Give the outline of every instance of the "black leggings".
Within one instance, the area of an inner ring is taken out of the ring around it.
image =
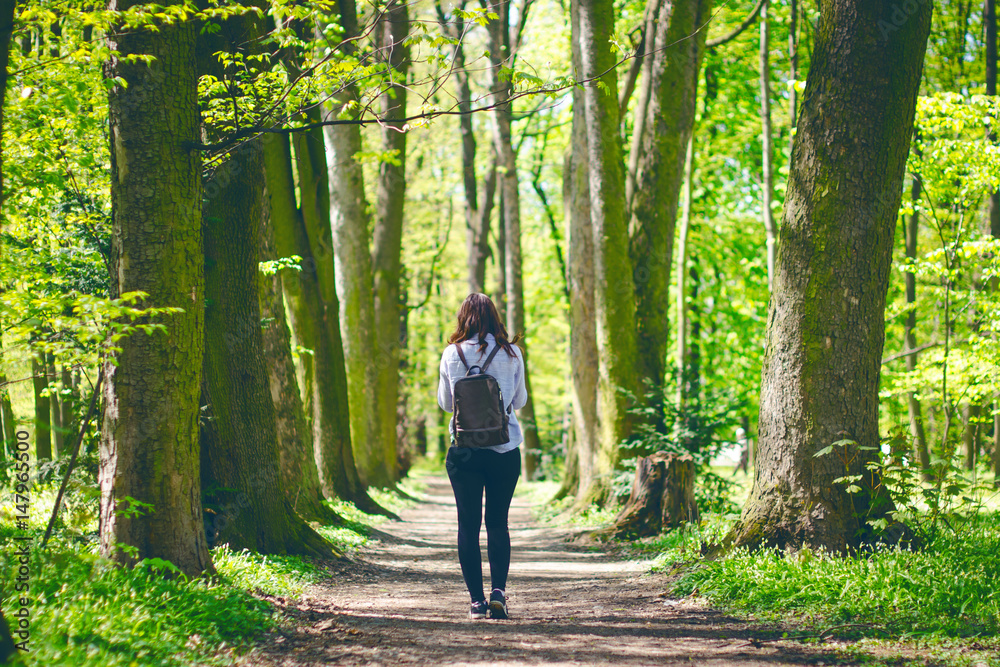
[[[501,454],[487,449],[462,448],[451,446],[446,457],[446,467],[455,496],[458,516],[458,551],[463,577],[473,601],[485,600],[479,540],[480,528],[483,518],[483,494],[485,489],[486,504],[485,517],[492,588],[504,590],[509,569],[511,548],[508,527],[509,508],[520,472],[521,461],[519,448]]]

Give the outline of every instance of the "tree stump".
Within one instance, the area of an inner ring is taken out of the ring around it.
[[[695,465],[691,456],[659,452],[639,460],[629,499],[611,526],[596,533],[594,537],[611,537],[632,539],[656,535],[666,528],[673,528],[688,522],[698,522],[699,513],[694,496]]]

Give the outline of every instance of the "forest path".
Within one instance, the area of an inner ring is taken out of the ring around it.
[[[624,665],[785,665],[830,664],[836,658],[824,647],[781,641],[754,648],[747,640],[773,638],[780,634],[732,618],[688,600],[670,600],[663,597],[664,576],[644,574],[644,565],[566,542],[567,530],[537,525],[525,501],[516,497],[511,509],[512,562],[508,590],[511,621],[469,620],[469,601],[457,563],[455,506],[450,486],[445,477],[431,477],[422,502],[402,513],[402,520],[382,527],[385,534],[365,547],[329,581],[314,587],[286,610],[300,622],[294,631],[272,636],[245,658],[243,664],[294,667],[310,665]],[[487,586],[489,581],[484,548],[483,559]]]

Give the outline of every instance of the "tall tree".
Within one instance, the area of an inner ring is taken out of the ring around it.
[[[567,492],[577,493],[581,490],[589,490],[595,483],[595,470],[598,447],[597,396],[598,378],[595,311],[594,306],[594,236],[591,223],[587,135],[584,94],[579,86],[573,88],[573,111],[571,143],[565,166],[563,187],[564,213],[569,222],[569,250],[570,364],[572,371],[572,451],[566,455],[574,457],[577,478]],[[571,0],[571,47],[573,71],[578,77],[581,70],[580,0]]]
[[[281,470],[274,404],[272,400],[263,350],[259,301],[259,245],[263,211],[263,161],[261,139],[253,140],[234,152],[216,170],[206,186],[207,198],[204,211],[205,293],[206,302],[203,395],[206,413],[201,428],[202,488],[213,515],[210,536],[216,543],[226,543],[236,550],[247,548],[260,553],[288,553],[321,556],[332,555],[332,548],[295,513],[286,495]],[[253,29],[232,35],[234,44],[257,37]]]
[[[985,5],[984,19],[986,36],[986,94],[993,97],[997,96],[997,54],[998,44],[996,0],[986,0]],[[1000,402],[994,403],[993,438],[995,486],[1000,487]],[[990,197],[989,209],[991,234],[995,239],[1000,238],[1000,189],[992,193]],[[991,287],[993,291],[997,291],[999,281],[994,277]],[[995,131],[992,137],[995,141],[996,136]]]
[[[48,367],[45,361],[45,352],[40,352],[32,356],[32,381],[34,406],[35,455],[37,460],[51,460],[54,453],[52,439],[52,428],[48,376]]]
[[[523,289],[519,184],[517,158],[512,136],[513,106],[509,100],[513,92],[512,78],[502,74],[503,68],[512,68],[516,36],[511,34],[509,0],[500,0],[491,7],[500,17],[488,24],[492,99],[495,106],[493,118],[494,140],[499,172],[498,187],[501,191],[500,223],[504,229],[505,247],[505,272],[507,323],[514,333],[525,333],[525,313]],[[527,403],[518,411],[524,437],[523,449],[524,475],[531,480],[534,476],[541,450],[530,383],[528,343],[526,336],[521,343],[525,372],[525,384],[528,395]],[[522,16],[528,5],[521,5]]]
[[[497,178],[496,159],[490,161],[483,179],[481,193],[478,186],[476,171],[477,146],[473,125],[470,78],[466,65],[464,41],[470,24],[457,14],[449,22],[446,17],[441,2],[437,0],[435,4],[438,20],[446,34],[455,41],[452,60],[459,114],[459,127],[462,144],[462,175],[466,204],[465,208],[467,259],[467,280],[469,293],[485,292],[486,263],[490,254],[489,241],[490,218],[494,202]],[[465,1],[458,5],[459,10],[465,10]]]
[[[932,10],[931,2],[913,4],[913,12],[903,21],[892,22],[899,6],[888,0],[821,0],[821,13],[793,150],[773,292],[770,302],[759,419],[759,445],[754,487],[732,536],[736,544],[808,545],[840,551],[854,547],[871,535],[866,516],[885,513],[873,496],[878,480],[865,467],[878,449],[878,387],[884,336],[884,312],[894,234]],[[844,475],[861,474],[860,492],[850,494],[836,480]]]
[[[110,110],[113,290],[115,295],[138,290],[148,293],[145,305],[182,309],[162,321],[166,331],[123,339],[116,361],[106,363],[99,478],[101,489],[100,523],[101,551],[122,563],[156,557],[168,560],[192,577],[212,568],[205,536],[200,490],[198,422],[204,343],[204,282],[201,223],[201,160],[191,146],[200,139],[196,57],[197,24],[192,21],[179,21],[150,28],[116,25],[109,33],[109,45],[115,54],[106,67],[108,78],[125,82],[109,91]],[[111,10],[127,10],[138,2],[114,0]]]
[[[605,499],[610,492],[611,476],[618,463],[620,442],[631,433],[628,398],[639,390],[636,375],[635,292],[629,255],[622,159],[618,135],[619,126],[616,63],[611,47],[611,36],[614,24],[614,9],[612,0],[580,0],[579,37],[581,48],[581,73],[584,80],[585,124],[587,131],[589,191],[593,239],[595,324],[599,374],[597,395],[599,443],[595,480],[590,488],[582,491],[581,497],[592,500]]]
[[[327,523],[339,522],[340,518],[325,504],[314,453],[312,434],[307,423],[291,350],[291,333],[287,322],[282,290],[282,278],[279,272],[260,276],[260,305],[262,328],[262,356],[267,361],[268,383],[275,409],[276,427],[276,439],[279,444],[280,468],[285,489],[294,510],[306,520]],[[265,187],[260,237],[261,259],[268,262],[278,259],[275,250],[273,230],[270,219],[271,205],[269,194]]]
[[[636,116],[625,196],[631,204],[630,225],[630,255],[635,276],[636,316],[639,375],[654,387],[661,387],[665,379],[667,347],[669,335],[668,318],[673,241],[687,149],[695,118],[698,82],[707,31],[700,29],[712,13],[713,0],[649,0],[646,15],[642,85]]]
[[[371,362],[375,358],[373,276],[370,244],[371,230],[361,163],[356,158],[362,148],[360,124],[325,125],[324,134],[328,157],[330,212],[336,288],[340,304],[340,322],[347,372],[352,444],[362,478],[371,486],[383,487],[393,482],[392,463],[384,459],[378,423],[381,414],[375,407],[377,368]],[[343,38],[340,48],[345,54],[354,55],[359,32],[355,0],[344,0],[338,4]],[[358,97],[354,86],[347,86],[330,101],[327,111],[331,120],[351,116],[351,109]]]
[[[287,137],[274,135],[264,146],[265,173],[277,257],[302,256],[302,271],[283,277],[282,283],[295,340],[301,350],[304,380],[303,387],[305,409],[311,426],[315,459],[324,495],[352,501],[367,513],[386,513],[368,495],[356,468],[351,440],[346,370],[340,332],[339,305],[334,286],[333,258],[329,242],[329,209],[317,195],[327,191],[327,172],[321,132],[307,132],[297,154],[300,199],[304,204],[312,202],[311,211],[298,208],[291,144]],[[309,151],[309,146],[318,146],[319,150]]]
[[[14,28],[14,17],[16,5],[16,0],[1,0],[0,5],[0,209],[6,196],[3,186],[4,128],[4,110],[8,77],[7,69]],[[7,384],[6,367],[3,363],[2,346],[2,340],[0,340],[0,419],[2,419],[2,435],[4,442],[12,446],[15,440],[15,427],[13,410]]]
[[[373,265],[375,361],[377,380],[374,409],[379,411],[375,443],[381,443],[382,456],[389,475],[389,482],[395,482],[399,475],[396,426],[399,396],[401,335],[400,326],[400,287],[402,240],[405,194],[406,129],[402,120],[406,115],[407,75],[409,68],[409,48],[404,44],[409,32],[409,19],[406,1],[391,0],[376,30],[380,53],[385,62],[390,80],[382,97],[382,150],[387,155],[380,165],[377,185],[376,212],[372,261]]]
[[[925,480],[931,480],[930,458],[920,400],[912,390],[907,396],[908,412],[911,434],[914,440],[915,458],[919,465]],[[904,342],[906,350],[911,352],[906,357],[906,370],[911,373],[917,368],[916,337],[916,274],[907,270],[905,277],[905,292],[906,302],[910,309],[907,314],[904,329]],[[905,246],[906,257],[911,261],[917,258],[919,222],[919,210],[916,205],[920,198],[921,180],[915,177],[912,182],[911,195],[913,210],[906,223]]]
[[[778,238],[778,231],[775,225],[772,207],[773,187],[773,147],[772,124],[770,105],[770,32],[768,12],[769,0],[764,0],[760,12],[760,48],[759,52],[761,113],[762,131],[762,196],[761,205],[766,238],[766,246],[769,290],[773,290],[773,284]]]
[[[687,248],[690,229],[691,216],[692,181],[694,158],[694,137],[692,133],[687,149],[684,179],[684,201],[678,238],[677,303],[677,324],[676,339],[677,343],[676,362],[677,385],[676,392],[676,402],[679,410],[683,410],[686,394],[688,349],[687,348],[687,314],[688,310],[687,299]]]

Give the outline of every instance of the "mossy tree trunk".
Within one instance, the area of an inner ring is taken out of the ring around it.
[[[878,455],[878,388],[884,337],[884,312],[895,227],[931,16],[931,2],[913,3],[914,11],[901,26],[891,23],[896,5],[888,0],[824,0],[793,150],[766,340],[759,419],[759,446],[753,491],[730,538],[737,545],[809,546],[844,552],[873,537],[867,518],[882,516],[889,507],[873,492],[879,481],[864,466]],[[862,475],[859,493],[850,494],[834,480],[848,474]]]
[[[200,155],[189,146],[201,139],[197,94],[196,40],[199,26],[190,21],[148,29],[111,30],[110,48],[121,53],[105,66],[108,78],[121,77],[128,85],[111,88],[110,104],[113,294],[142,290],[149,294],[143,305],[179,308],[183,311],[158,319],[167,330],[149,335],[139,334],[124,339],[115,363],[105,364],[104,413],[100,451],[100,537],[103,554],[129,564],[146,557],[169,560],[191,577],[212,569],[205,536],[200,489],[198,422],[204,342],[204,284],[201,223],[202,188]],[[129,513],[130,498],[148,504],[152,508]],[[114,7],[122,11],[137,3],[119,0]],[[130,55],[152,55],[155,59],[151,65]],[[134,551],[119,550],[118,544],[134,547]]]
[[[392,483],[400,477],[397,447],[397,412],[399,400],[401,341],[400,316],[400,291],[402,236],[406,187],[406,132],[400,119],[405,117],[407,96],[406,79],[409,68],[409,49],[403,44],[409,33],[409,17],[405,0],[392,0],[386,9],[377,31],[380,50],[394,80],[381,99],[381,114],[385,124],[382,128],[382,150],[391,157],[380,164],[378,176],[373,250],[374,330],[376,353],[373,359],[377,376],[373,409],[377,410],[375,444],[380,445],[382,462]]]
[[[618,464],[620,444],[632,431],[627,394],[635,395],[638,389],[636,375],[635,294],[631,264],[629,256],[621,150],[618,137],[619,115],[617,91],[616,58],[611,49],[611,36],[615,21],[613,2],[609,0],[581,0],[579,19],[582,73],[583,79],[594,79],[584,85],[585,116],[587,132],[589,185],[594,261],[595,328],[599,368],[597,397],[599,450],[594,483],[581,496],[597,500],[609,497],[612,474]]]
[[[497,106],[494,111],[494,140],[497,156],[499,176],[498,186],[501,191],[500,223],[504,229],[505,247],[506,323],[513,335],[526,332],[522,266],[519,185],[516,154],[512,135],[513,105],[508,100],[513,91],[511,81],[500,76],[501,67],[511,67],[513,63],[510,23],[510,0],[501,0],[494,8],[499,17],[488,24],[492,100]],[[530,378],[528,345],[526,336],[520,344],[525,368],[525,384],[528,396],[526,404],[518,412],[524,438],[522,450],[525,479],[533,479],[539,460],[541,447],[538,434]]]
[[[572,452],[567,455],[574,458],[577,479],[570,493],[576,494],[594,487],[598,439],[597,396],[598,375],[594,289],[594,237],[591,221],[587,135],[584,93],[580,87],[573,87],[573,112],[570,149],[565,163],[563,184],[564,212],[568,219],[569,257],[570,354],[572,413]],[[571,0],[571,52],[574,72],[580,72],[582,67],[579,25],[580,0]]]
[[[262,351],[268,374],[268,383],[275,410],[277,440],[279,444],[280,469],[286,492],[294,510],[306,520],[327,523],[340,523],[340,517],[323,503],[324,497],[314,454],[312,434],[307,423],[291,350],[291,336],[286,317],[282,291],[282,276],[278,273],[260,276],[260,304],[262,329]],[[269,194],[265,188],[260,239],[261,259],[265,261],[277,259],[270,216],[271,207]],[[297,280],[296,276],[289,275],[288,280]]]
[[[40,352],[32,356],[32,381],[34,404],[34,421],[35,455],[37,461],[51,460],[54,454],[52,441],[51,412],[50,398],[47,392],[48,388],[48,366],[45,360],[45,352]]]
[[[324,496],[352,501],[366,512],[385,513],[368,495],[356,468],[351,440],[346,371],[339,324],[339,305],[334,287],[332,250],[322,243],[331,239],[322,233],[329,228],[329,210],[323,207],[327,173],[321,133],[307,133],[296,154],[301,200],[318,202],[307,215],[297,205],[291,146],[287,137],[275,137],[264,144],[265,171],[276,254],[280,257],[301,256],[302,271],[283,276],[282,284],[295,341],[299,345],[304,373],[304,402],[312,433],[314,455]],[[319,146],[314,154],[307,149],[311,146]],[[307,232],[307,218],[313,234]]]
[[[202,488],[211,517],[209,539],[237,550],[246,548],[261,553],[331,556],[332,548],[295,513],[287,497],[281,469],[276,417],[265,362],[259,300],[259,246],[264,203],[262,139],[247,142],[218,167],[207,184],[203,223],[206,303],[203,396],[206,405],[201,428]]]
[[[638,368],[640,381],[646,380],[655,388],[661,387],[665,381],[667,348],[669,336],[669,292],[674,235],[688,145],[695,119],[699,73],[704,52],[707,30],[698,30],[712,14],[713,0],[651,0],[646,12],[645,45],[640,102],[636,109],[636,127],[642,129],[633,135],[626,196],[630,204],[630,253],[635,282]]]
[[[352,445],[362,479],[370,486],[385,487],[394,481],[383,452],[378,422],[381,415],[375,405],[377,378],[376,365],[370,362],[375,358],[373,275],[370,243],[371,229],[365,194],[362,166],[355,158],[362,149],[360,125],[331,125],[323,128],[328,156],[328,181],[336,289],[340,304],[340,322],[347,373]],[[355,0],[343,0],[338,4],[344,41],[342,48],[349,52],[354,50],[354,40],[359,34]],[[341,118],[345,108],[356,100],[357,92],[352,86],[335,95],[327,106],[327,116],[332,119]]]

